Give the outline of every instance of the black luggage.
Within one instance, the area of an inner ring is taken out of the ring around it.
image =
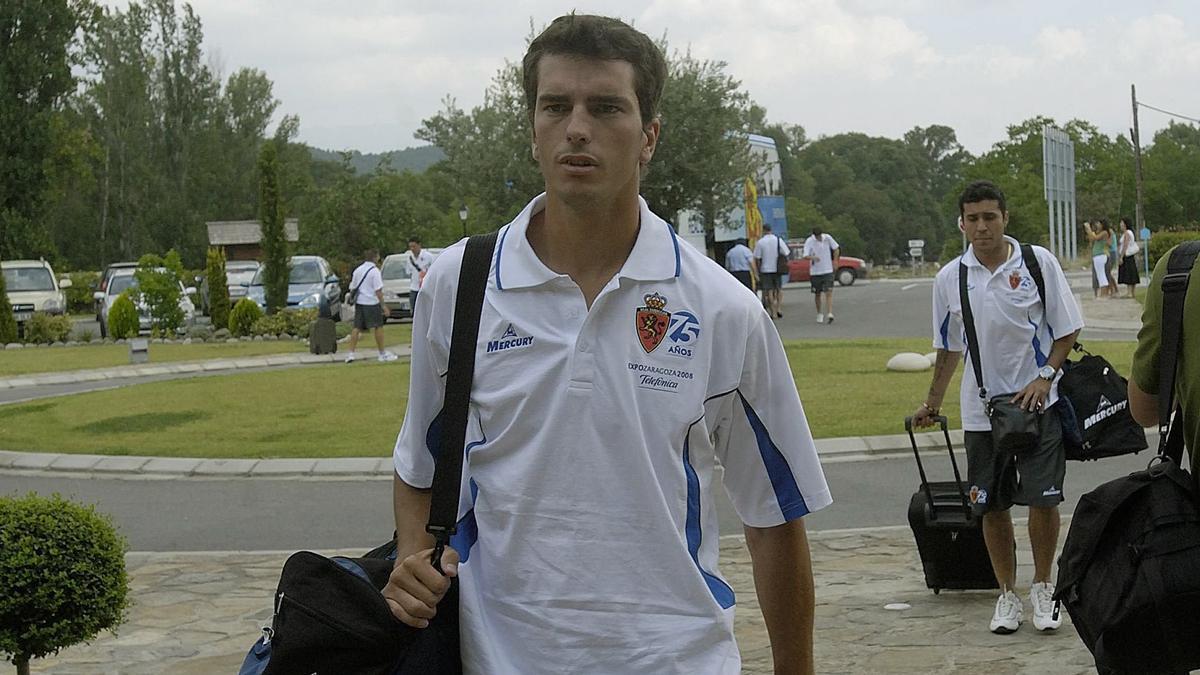
[[[337,347],[336,324],[331,318],[319,317],[310,325],[309,340],[309,349],[312,354],[329,354],[336,353]]]
[[[905,428],[909,435],[922,482],[909,502],[908,518],[919,552],[927,586],[937,594],[943,589],[999,589],[983,537],[980,519],[974,516],[957,464],[945,416],[937,416],[937,420],[944,434],[954,474],[955,481],[929,482],[922,464],[910,416],[905,421]]]

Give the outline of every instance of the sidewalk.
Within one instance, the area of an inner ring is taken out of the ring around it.
[[[992,591],[931,593],[924,585],[919,559],[908,528],[882,528],[871,531],[818,532],[810,534],[817,594],[815,641],[818,673],[920,673],[926,675],[978,672],[1000,675],[1053,672],[1062,675],[1093,672],[1090,657],[1067,619],[1056,633],[1039,633],[1032,628],[1028,599],[1024,597],[1027,623],[1013,636],[993,635],[987,628],[995,598]],[[103,634],[90,645],[71,647],[52,658],[32,663],[32,672],[63,675],[174,673],[188,675],[235,672],[270,616],[272,597],[286,553],[130,553],[127,558],[134,604],[118,636]],[[754,592],[749,554],[740,535],[722,540],[722,571],[738,595],[735,626],[746,675],[768,675],[772,669],[768,638]],[[1018,527],[1019,583],[1024,594],[1032,572],[1024,526]],[[896,611],[883,609],[890,603],[906,603],[912,608]],[[345,551],[349,555],[361,555],[364,551]]]
[[[1075,296],[1085,320],[1085,326],[1098,329],[1123,330],[1138,331],[1141,327],[1142,305],[1135,300],[1123,296],[1116,299],[1103,298],[1095,298],[1090,291],[1076,291]],[[1122,293],[1126,292],[1122,286]]]

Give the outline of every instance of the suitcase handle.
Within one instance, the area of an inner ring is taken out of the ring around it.
[[[953,445],[949,435],[948,420],[944,415],[937,415],[930,418],[938,423],[943,433],[953,469],[955,480],[960,496],[966,518],[971,519],[971,508],[953,450]],[[936,520],[936,513],[931,489],[921,459],[913,427],[913,420],[910,416],[905,418],[905,428],[908,433],[920,475],[922,488],[926,495],[931,520]]]

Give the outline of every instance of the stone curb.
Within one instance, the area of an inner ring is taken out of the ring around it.
[[[49,385],[57,385],[162,375],[185,374],[322,363],[334,363],[339,361],[339,354],[316,355],[298,352],[265,355],[254,357],[225,358],[191,362],[172,362],[71,371],[32,374],[0,379],[0,390]],[[402,359],[408,358],[412,350],[406,346],[389,348]],[[367,360],[378,353],[373,349],[358,350],[359,360]]]
[[[159,477],[254,478],[309,477],[329,478],[386,477],[393,473],[391,457],[252,459],[225,459],[171,458],[148,456],[112,456],[22,452],[0,450],[0,470],[74,474],[101,474],[111,477]],[[816,441],[819,456],[825,460],[843,461],[871,456],[882,456],[912,453],[912,447],[906,434],[881,436],[820,439]],[[945,442],[941,432],[915,434],[923,459],[928,453],[945,452]],[[951,438],[956,449],[962,450],[962,430],[952,430]]]

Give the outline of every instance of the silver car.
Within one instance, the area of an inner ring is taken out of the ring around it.
[[[61,290],[72,286],[69,278],[56,279],[50,264],[43,260],[12,260],[0,262],[8,299],[11,305],[19,329],[29,320],[34,312],[44,312],[50,314],[65,314],[67,305],[65,295]]]
[[[93,295],[100,305],[100,334],[102,338],[108,337],[108,317],[113,303],[125,290],[137,287],[138,283],[132,269],[122,269],[115,272],[108,282],[104,291],[96,291]],[[194,323],[196,310],[190,296],[197,292],[194,287],[185,287],[179,282],[180,299],[179,304],[184,316],[184,324],[180,332]],[[140,299],[137,303],[139,319],[139,332],[150,332],[152,322],[149,307]],[[166,271],[160,268],[159,271]]]
[[[227,261],[225,267],[227,288],[231,306],[236,303],[242,298],[247,296],[250,284],[261,264],[256,261]],[[200,298],[202,305],[202,312],[206,315],[210,314],[210,305],[207,275],[201,279],[200,292]]]
[[[289,259],[289,271],[287,297],[287,309],[319,309],[326,305],[335,320],[339,315],[341,307],[341,294],[339,278],[333,272],[328,262],[320,256],[298,255]],[[266,268],[264,264],[254,275],[249,285],[247,296],[265,310],[265,290],[263,276]]]
[[[411,316],[410,297],[411,277],[408,262],[409,252],[388,255],[383,261],[381,268],[384,300],[388,318],[402,318]],[[440,248],[427,248],[423,250],[429,252],[436,259],[444,249]]]

